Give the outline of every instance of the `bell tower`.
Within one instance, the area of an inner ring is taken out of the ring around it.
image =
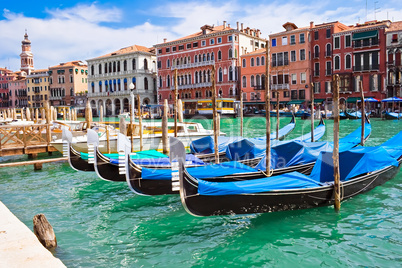
[[[21,71],[26,73],[28,75],[34,70],[33,55],[31,51],[31,42],[28,38],[28,35],[26,31],[25,32],[24,39],[22,42],[22,53],[20,54],[21,62]]]

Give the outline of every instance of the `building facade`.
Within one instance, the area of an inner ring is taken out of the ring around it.
[[[29,75],[26,76],[27,97],[28,101],[28,108],[35,108],[44,107],[45,102],[49,101],[50,93],[50,84],[49,73],[48,69],[41,69],[37,70],[32,70]]]
[[[241,56],[240,81],[241,85],[241,93],[243,97],[243,104],[245,108],[245,113],[252,113],[258,110],[264,109],[265,101],[266,75],[266,48],[262,48],[255,51],[245,54]]]
[[[177,69],[177,85],[179,92],[179,98],[185,99],[210,99],[212,96],[212,75],[215,77],[217,96],[224,98],[238,98],[240,91],[239,75],[240,61],[240,56],[247,53],[265,47],[265,39],[260,37],[260,31],[255,29],[245,28],[237,22],[237,28],[232,28],[224,21],[223,25],[217,26],[204,25],[199,32],[171,41],[166,40],[162,43],[155,45],[158,64],[158,100],[160,104],[164,99],[168,99],[169,103],[173,103],[174,98],[175,80],[175,73]]]
[[[9,82],[9,90],[10,102],[9,107],[12,108],[21,108],[28,107],[27,90],[27,82],[26,78],[17,74],[21,74],[21,72],[16,72],[16,77],[13,81]]]
[[[50,91],[48,95],[50,100],[50,105],[55,106],[68,106],[73,107],[75,104],[75,97],[77,93],[87,93],[88,78],[88,74],[87,65],[80,61],[73,61],[65,63],[61,63],[55,66],[49,67],[49,80]]]
[[[10,97],[9,86],[10,82],[14,80],[15,79],[15,75],[12,71],[5,68],[0,68],[0,108],[9,108],[10,106]]]
[[[141,101],[141,105],[154,104],[157,102],[156,97],[157,92],[156,71],[156,57],[153,48],[147,48],[142,46],[135,45],[92,59],[87,60],[89,72],[88,79],[88,98],[93,108],[96,108],[97,114],[99,114],[100,106],[104,108],[103,115],[112,116],[129,111],[130,93],[131,91],[130,86],[131,82],[134,86],[133,91],[134,95],[140,95]],[[137,99],[134,107],[138,107]]]
[[[402,97],[402,90],[401,86],[402,82],[402,21],[391,23],[390,27],[386,29],[387,68],[387,76],[386,83],[387,93],[387,97]]]
[[[311,67],[309,58],[310,52],[310,30],[308,27],[298,28],[294,23],[288,22],[283,25],[286,31],[270,35],[271,46],[270,51],[271,64],[270,69],[271,80],[272,100],[277,102],[279,97],[279,102],[286,104],[298,106],[302,105],[305,101],[310,99]]]

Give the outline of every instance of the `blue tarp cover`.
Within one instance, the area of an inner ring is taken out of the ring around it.
[[[201,167],[188,168],[187,171],[193,176],[197,178],[206,178],[222,176],[233,174],[253,172],[256,170],[241,163],[232,161],[234,162],[227,162],[219,164],[208,165]],[[142,167],[142,179],[165,180],[171,180],[171,176],[172,170],[170,169],[149,169]]]
[[[141,159],[137,159],[133,160],[133,163],[140,165],[154,165],[164,167],[162,166],[170,167],[170,158],[168,157],[166,158],[157,158]],[[192,154],[186,154],[186,165],[205,165],[205,163],[201,160]]]
[[[229,159],[237,161],[239,160],[256,158],[257,157],[264,157],[266,148],[266,138],[246,138],[239,141],[231,143],[227,147],[226,151],[226,155]],[[271,148],[276,148],[276,147],[296,141],[309,141],[311,138],[311,132],[310,132],[297,138],[287,141],[283,141],[273,140],[271,144]],[[315,140],[319,140],[323,136],[325,132],[325,125],[320,124],[315,128],[314,133]]]
[[[258,193],[263,192],[267,192],[277,190],[291,189],[308,188],[312,188],[321,186],[320,183],[311,179],[307,176],[296,172],[291,172],[293,173],[288,173],[278,176],[269,177],[265,178],[241,181],[227,182],[211,182],[202,180],[198,180],[198,192],[202,195],[234,195]]]

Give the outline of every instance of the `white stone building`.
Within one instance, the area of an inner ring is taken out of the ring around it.
[[[153,48],[147,48],[142,46],[134,45],[99,57],[87,60],[88,66],[88,98],[92,107],[96,109],[96,114],[99,115],[99,111],[102,104],[104,110],[103,113],[106,116],[115,116],[121,113],[129,111],[130,93],[130,84],[133,83],[134,87],[133,92],[137,100],[138,93],[141,98],[141,105],[156,104],[157,89],[156,80],[156,56]],[[136,100],[135,108],[139,107]]]

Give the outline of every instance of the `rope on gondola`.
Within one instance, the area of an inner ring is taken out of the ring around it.
[[[274,171],[274,169],[270,169],[270,170],[269,174],[265,172],[264,171],[259,169],[259,171],[263,173],[266,177],[271,177],[273,175]]]

